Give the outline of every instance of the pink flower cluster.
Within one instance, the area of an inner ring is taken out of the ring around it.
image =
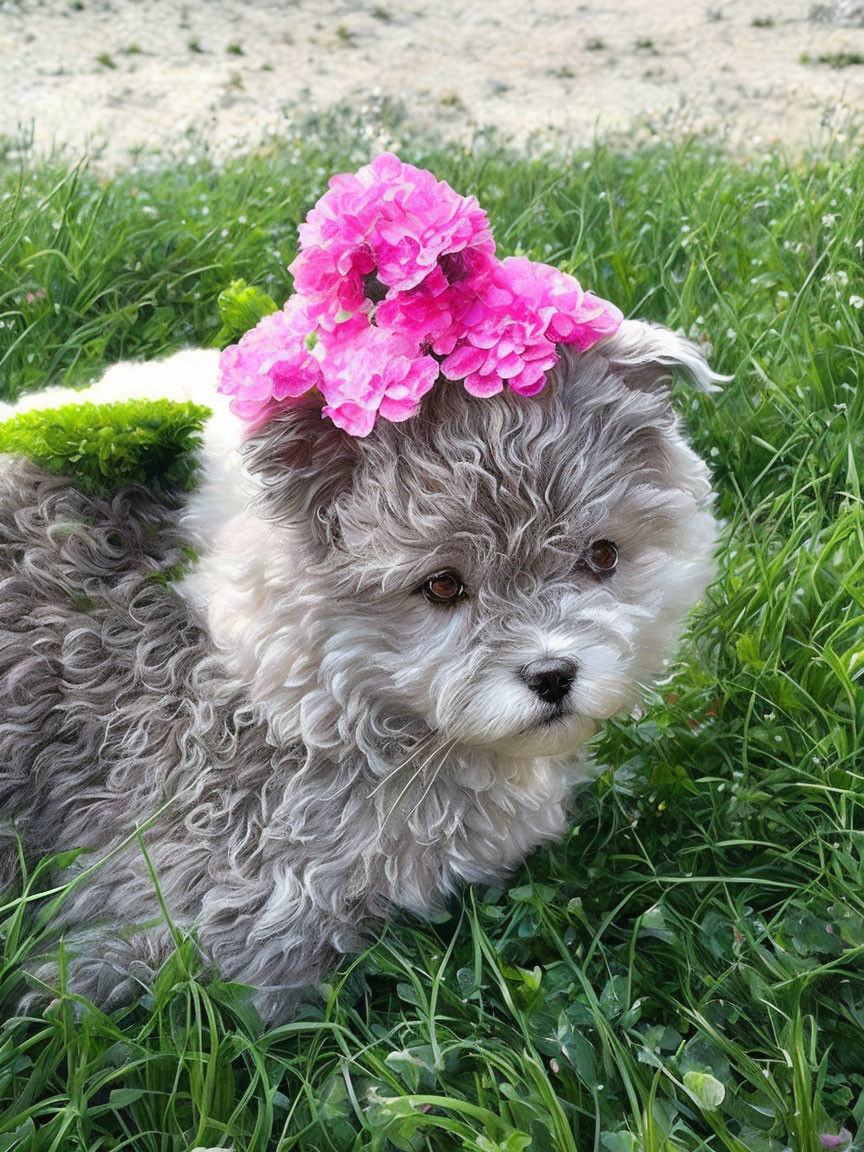
[[[290,267],[297,290],[281,311],[265,317],[222,355],[220,390],[233,396],[232,410],[257,427],[284,404],[316,387],[325,399],[323,413],[352,435],[367,436],[379,415],[394,422],[409,418],[439,376],[462,381],[469,393],[490,397],[507,386],[528,396],[542,389],[546,373],[557,361],[556,343],[571,343],[583,350],[617,330],[623,316],[615,306],[582,290],[576,279],[550,266],[523,258],[497,259],[488,220],[474,197],[462,197],[432,175],[385,152],[355,174],[337,175],[300,228],[300,253]]]

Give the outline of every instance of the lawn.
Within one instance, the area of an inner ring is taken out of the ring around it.
[[[196,972],[190,947],[182,946],[141,1001],[109,1017],[63,993],[45,1010],[15,1016],[25,982],[21,966],[39,942],[54,896],[47,867],[1,901],[0,1150],[183,1150],[195,1148],[505,1152],[811,1152],[864,1147],[864,692],[864,529],[859,472],[864,436],[864,156],[829,150],[792,160],[775,150],[746,161],[725,155],[711,140],[599,145],[583,151],[514,153],[485,137],[470,152],[405,137],[399,153],[478,197],[489,212],[501,254],[521,253],[559,265],[629,314],[670,324],[706,345],[714,368],[735,377],[718,396],[675,392],[692,441],[711,463],[724,527],[717,580],[696,612],[668,681],[647,696],[639,716],[611,722],[594,745],[608,772],[575,799],[573,829],[559,846],[533,856],[507,889],[467,889],[438,924],[402,920],[334,977],[300,1019],[264,1034],[241,989]],[[0,398],[50,382],[83,383],[110,362],[218,339],[218,294],[239,277],[283,301],[299,223],[334,171],[353,169],[379,149],[363,126],[340,116],[260,153],[219,165],[199,156],[151,162],[111,178],[60,162],[0,159]]]

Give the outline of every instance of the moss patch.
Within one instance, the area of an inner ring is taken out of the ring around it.
[[[24,412],[0,425],[0,452],[29,458],[50,472],[66,476],[84,491],[103,494],[129,483],[146,484],[155,480],[184,489],[193,488],[195,481],[194,451],[200,444],[203,425],[211,412],[208,408],[190,403],[177,403],[164,400],[137,400],[98,405],[90,403],[71,404],[52,410]]]

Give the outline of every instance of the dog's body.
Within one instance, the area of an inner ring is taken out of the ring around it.
[[[714,533],[705,468],[681,440],[661,379],[677,363],[704,384],[711,374],[694,348],[666,331],[627,321],[616,335],[585,354],[566,350],[539,396],[470,397],[459,385],[440,381],[406,424],[379,423],[365,441],[345,436],[307,399],[270,421],[246,442],[241,475],[239,425],[215,395],[215,355],[186,352],[158,365],[113,368],[87,399],[185,395],[218,407],[201,449],[201,483],[191,495],[129,487],[108,501],[89,498],[23,460],[0,464],[0,794],[7,877],[17,861],[16,834],[28,856],[85,846],[116,855],[72,891],[59,912],[70,952],[73,989],[108,1006],[126,998],[172,947],[150,868],[174,924],[191,930],[226,978],[254,984],[265,1018],[284,1017],[296,995],[394,907],[430,914],[460,881],[500,880],[535,847],[562,834],[571,784],[591,772],[581,748],[597,722],[632,704],[638,686],[658,674],[680,622],[710,577]],[[610,571],[593,562],[612,541],[621,559]],[[70,397],[50,391],[26,403],[53,407]],[[184,548],[191,545],[200,558],[180,577]]]

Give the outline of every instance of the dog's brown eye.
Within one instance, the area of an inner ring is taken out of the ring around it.
[[[441,605],[454,603],[464,595],[464,587],[460,574],[453,570],[445,570],[432,576],[424,582],[420,589],[428,602],[434,604]]]
[[[613,542],[604,539],[593,542],[590,546],[586,558],[587,567],[596,575],[601,576],[609,575],[615,571],[618,561],[618,550]]]

